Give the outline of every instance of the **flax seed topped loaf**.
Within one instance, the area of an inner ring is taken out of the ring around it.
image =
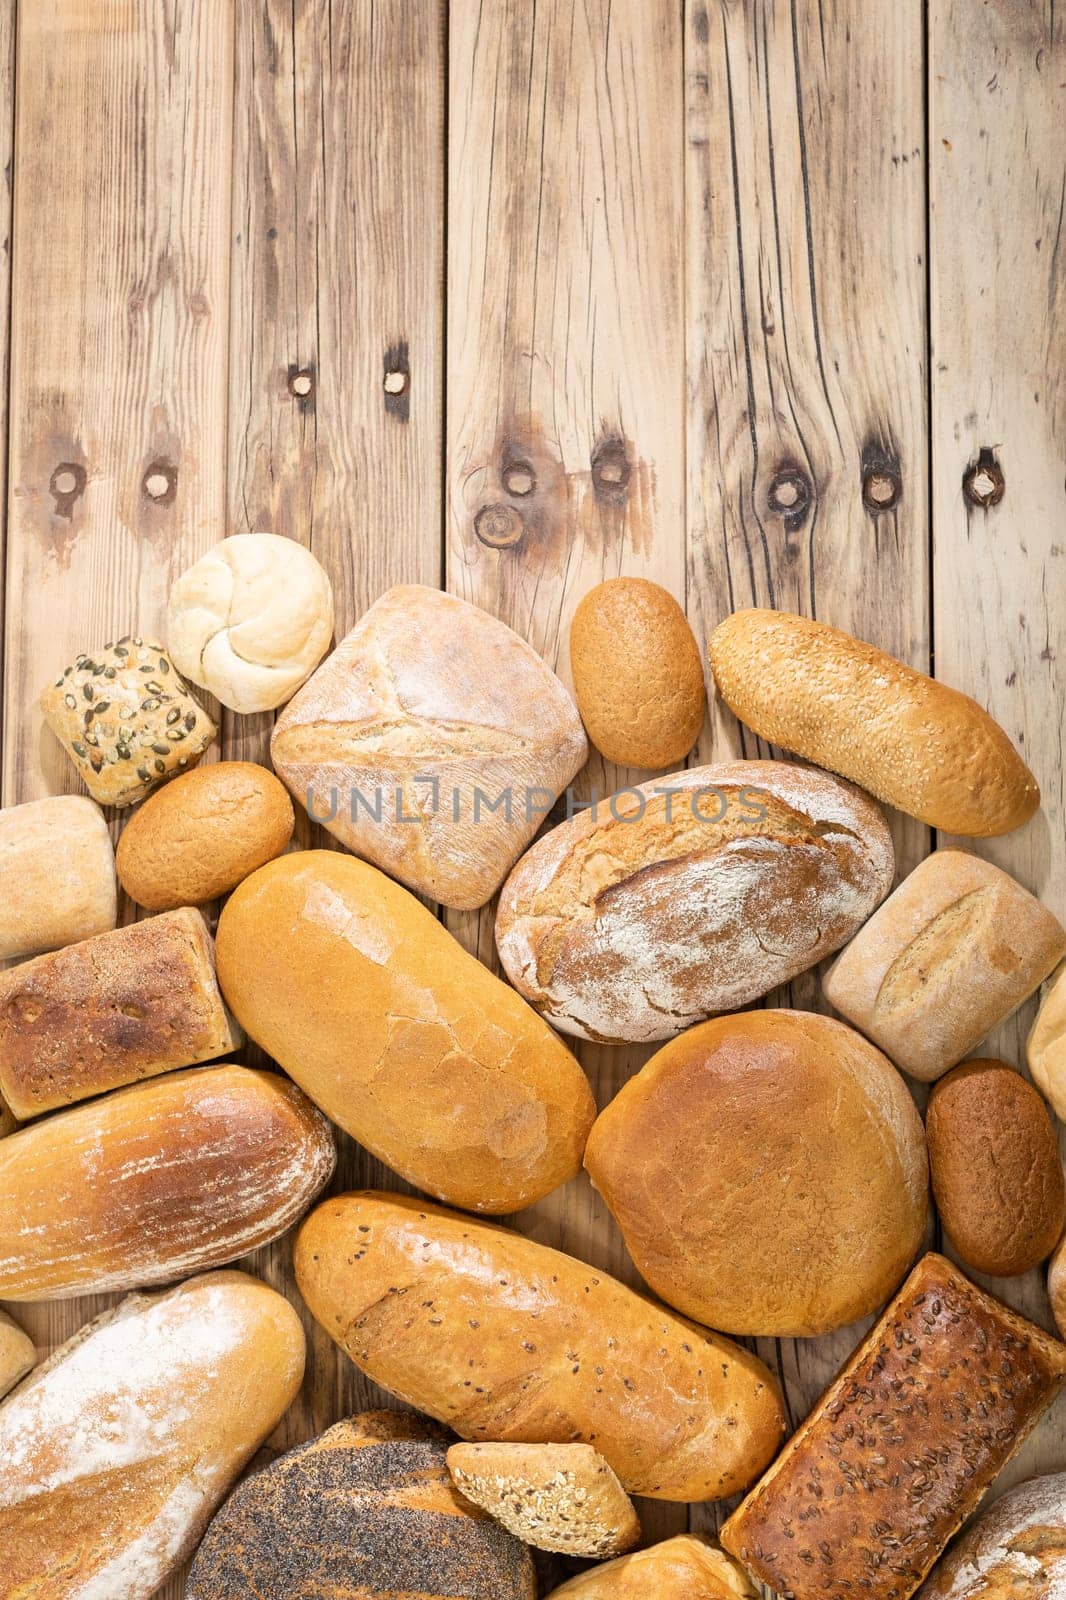
[[[762,1582],[790,1600],[908,1600],[1001,1469],[1013,1456],[1066,1379],[1066,1347],[976,1287],[942,1256],[930,1253],[922,1259],[878,1323],[776,1461],[721,1530],[722,1544]]]

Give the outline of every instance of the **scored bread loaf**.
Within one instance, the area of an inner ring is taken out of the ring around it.
[[[369,865],[336,852],[317,851],[287,855],[250,876],[232,895],[222,912],[217,935],[218,971],[225,998],[249,1034],[294,1078],[331,1119],[409,1182],[435,1196],[471,1210],[505,1212],[526,1206],[577,1174],[595,1106],[589,1083],[572,1055],[528,1005],[465,950],[413,896]]]
[[[0,811],[0,880],[4,885],[0,906],[0,960],[26,957],[64,946],[115,928],[117,917],[117,891],[114,854],[105,818],[96,803],[84,796],[67,795],[44,798]]]
[[[1027,1480],[1005,1493],[979,1516],[948,1551],[920,1590],[919,1600],[1054,1600],[1066,1589],[1066,1472]]]
[[[419,1418],[395,1412],[375,1412],[346,1419],[242,1482],[214,1519],[193,1562],[185,1592],[188,1600],[243,1600],[305,1597],[309,1600],[507,1600],[536,1600],[536,1580],[532,1560],[525,1546],[455,1492],[445,1462],[445,1434]]]
[[[784,1418],[775,1379],[756,1356],[639,1296],[606,1274],[507,1230],[396,1195],[365,1193],[334,1197],[320,1204],[300,1228],[294,1253],[298,1286],[312,1314],[368,1377],[470,1441],[585,1442],[598,1448],[629,1492],[669,1500],[690,1501],[724,1497],[747,1485],[773,1455],[783,1434]]]
[[[626,791],[559,825],[528,850],[503,887],[496,922],[498,952],[511,983],[549,1020],[568,1033],[605,1042],[645,1041],[670,1037],[713,1013],[737,1009],[815,964],[848,940],[892,886],[892,840],[880,810],[867,796],[837,778],[784,762],[739,762],[682,771]]]
[[[640,1541],[641,1529],[635,1508],[608,1462],[592,1446],[580,1443],[530,1444],[512,1443],[460,1443],[450,1447],[446,1460],[455,1485],[465,1498],[475,1503],[525,1543],[539,1549],[581,1557],[600,1558],[621,1554]]]
[[[301,1216],[332,1174],[336,1154],[329,1125],[295,1086],[277,1075],[229,1065],[167,1075],[58,1114],[24,1129],[0,1143],[0,1298],[21,1301],[59,1298],[161,1283],[207,1267],[223,1265],[279,1236]]]
[[[737,1563],[701,1535],[685,1534],[588,1570],[551,1592],[548,1600],[624,1600],[757,1600],[757,1592]]]
[[[16,1117],[23,1120],[146,1077],[216,1058],[239,1046],[241,1038],[224,1008],[215,977],[213,942],[201,912],[184,908],[103,934],[0,973],[0,1088]]]
[[[296,798],[345,845],[420,893],[455,909],[474,909],[489,900],[557,797],[587,758],[587,742],[573,699],[546,663],[508,625],[456,596],[418,585],[400,585],[379,598],[286,708],[276,723],[271,745],[273,766]]]
[[[9,1316],[0,1310],[0,1399],[33,1367],[36,1358],[34,1344]]]
[[[999,725],[971,698],[932,679],[870,645],[824,623],[778,611],[749,608],[726,618],[711,635],[709,655],[719,694],[735,715],[763,739],[853,780],[885,802],[945,832],[980,837],[1003,834],[1027,822],[1041,800],[1037,782]]]
[[[195,1278],[160,1296],[133,1295],[85,1327],[32,1374],[0,1407],[0,1595],[51,1600],[148,1600],[190,1554],[217,1504],[298,1394],[304,1367],[305,1341],[298,1315],[279,1294],[244,1273],[228,1271]]]
[[[722,1544],[762,1583],[795,1600],[846,1600],[860,1593],[870,1600],[908,1600],[1001,1469],[1010,1460],[1066,1380],[1066,1347],[973,1285],[945,1258],[931,1253],[923,1258],[879,1321],[773,1465],[721,1529]]]
[[[1066,953],[1066,931],[1050,911],[1000,868],[962,850],[944,849],[926,857],[844,949],[823,980],[823,992],[832,1005],[887,1053],[903,1071],[921,1080],[934,1080],[975,1049],[982,1039],[1021,1005]]]

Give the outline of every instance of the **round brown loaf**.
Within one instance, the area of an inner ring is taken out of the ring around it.
[[[551,1592],[549,1600],[644,1600],[729,1600],[756,1600],[757,1592],[738,1563],[700,1535],[685,1534],[588,1570]]]
[[[642,1276],[661,1297],[698,1321],[733,1334],[800,1337],[825,1333],[871,1312],[895,1290],[921,1246],[927,1211],[927,1168],[922,1123],[902,1079],[882,1053],[845,1025],[820,1015],[765,1009],[706,1022],[665,1046],[624,1087],[595,1123],[586,1151],[585,1166],[613,1214]]]
[[[223,762],[193,769],[157,791],[132,816],[120,838],[116,853],[117,874],[127,894],[139,905],[151,911],[164,911],[188,905],[202,905],[227,893],[251,873],[284,851],[294,830],[294,812],[289,796],[281,782],[263,767],[248,762]]]
[[[927,1109],[927,1133],[934,1195],[944,1228],[962,1261],[979,1272],[1004,1277],[1025,1273],[1048,1257],[1061,1235],[1066,1217],[1066,1190],[1055,1133],[1045,1105],[1037,1091],[1006,1063],[993,1060],[972,1060],[954,1069],[934,1085]]]
[[[703,720],[705,690],[699,649],[680,605],[669,592],[657,584],[641,578],[618,577],[599,584],[584,596],[573,617],[570,638],[571,668],[578,707],[592,743],[609,760],[625,766],[654,770],[681,763],[697,740]]]
[[[710,660],[719,694],[736,716],[764,739],[853,780],[885,802],[938,829],[980,838],[1005,833],[1027,822],[1040,804],[1039,785],[1001,728],[975,701],[842,631],[810,619],[771,610],[749,609],[728,616],[710,637]]]

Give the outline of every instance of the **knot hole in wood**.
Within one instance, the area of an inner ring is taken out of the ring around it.
[[[314,367],[308,366],[290,366],[287,375],[287,386],[290,394],[304,409],[314,403],[316,384]]]
[[[963,476],[963,492],[969,504],[982,509],[987,509],[999,504],[1005,496],[1005,477],[992,449],[982,446],[975,462],[969,464]]]
[[[55,503],[55,513],[60,516],[71,518],[76,501],[84,491],[87,480],[86,470],[80,463],[65,462],[59,464],[50,476],[49,488]]]
[[[885,443],[882,431],[878,430],[874,437],[868,439],[862,449],[860,461],[862,502],[866,510],[875,515],[893,510],[899,503],[903,492],[902,469],[898,452],[891,442]]]
[[[476,515],[474,524],[477,537],[486,546],[493,549],[508,549],[516,545],[523,536],[524,524],[517,510],[502,503],[484,505]]]
[[[176,497],[177,477],[177,469],[171,462],[160,459],[150,463],[144,474],[142,481],[142,491],[146,498],[155,505],[171,505]]]
[[[410,368],[408,344],[406,340],[398,340],[387,348],[384,354],[382,385],[384,404],[386,412],[402,421],[407,421],[410,414]]]
[[[622,503],[627,496],[632,470],[629,454],[624,440],[618,436],[611,436],[602,440],[594,450],[591,460],[591,473],[594,494],[601,503],[616,504]]]
[[[767,504],[770,514],[782,517],[787,531],[792,532],[799,528],[806,519],[814,498],[813,484],[807,473],[799,465],[789,464],[778,469],[770,481],[767,491]]]

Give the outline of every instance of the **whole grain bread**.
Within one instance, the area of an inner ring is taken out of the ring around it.
[[[536,1600],[536,1579],[530,1554],[524,1545],[455,1491],[445,1463],[446,1435],[423,1420],[398,1412],[375,1412],[342,1421],[317,1438],[283,1456],[239,1485],[213,1521],[193,1562],[186,1586],[187,1600],[250,1600],[256,1596],[303,1600],[439,1600]]]
[[[924,859],[853,939],[824,977],[823,991],[832,1005],[887,1053],[900,1069],[919,1079],[934,1080],[976,1048],[983,1038],[1022,1004],[1066,953],[1066,931],[1050,911],[1000,868],[963,850],[943,849]]]
[[[759,1581],[794,1600],[847,1600],[859,1593],[871,1600],[908,1600],[1001,1469],[1010,1460],[1066,1380],[1066,1347],[975,1286],[944,1257],[929,1253],[919,1263],[899,1293],[779,1457],[722,1528],[721,1542]]]
[[[33,1367],[36,1358],[34,1344],[18,1325],[2,1311],[0,1311],[0,1399]]]
[[[1039,786],[1003,730],[977,702],[844,632],[808,618],[766,609],[747,609],[726,618],[711,635],[709,654],[718,692],[730,709],[763,739],[851,779],[887,803],[945,832],[981,837],[1005,833],[1027,822],[1040,804]]]
[[[1066,1472],[1027,1480],[1002,1495],[971,1524],[938,1564],[920,1591],[919,1600],[1052,1600],[1066,1589]]]
[[[756,1356],[641,1297],[606,1274],[510,1231],[399,1195],[364,1193],[331,1197],[315,1209],[296,1235],[295,1266],[298,1286],[312,1314],[368,1377],[470,1441],[583,1442],[596,1446],[629,1492],[680,1502],[725,1497],[750,1482],[777,1450],[785,1425],[777,1382]]]
[[[642,1529],[634,1507],[608,1462],[590,1444],[529,1444],[511,1443],[461,1443],[450,1446],[446,1462],[458,1491],[528,1545],[547,1551],[598,1559],[623,1553],[639,1541]]]
[[[670,1037],[713,1013],[739,1008],[812,966],[849,939],[890,888],[894,866],[891,838],[878,806],[855,788],[830,775],[783,762],[738,762],[683,771],[627,790],[555,827],[526,853],[502,888],[496,924],[497,949],[510,981],[551,1023],[572,1035],[609,1042],[646,1041]]]
[[[756,1600],[757,1592],[737,1563],[701,1535],[684,1534],[586,1571],[551,1592],[549,1600],[624,1600]]]

